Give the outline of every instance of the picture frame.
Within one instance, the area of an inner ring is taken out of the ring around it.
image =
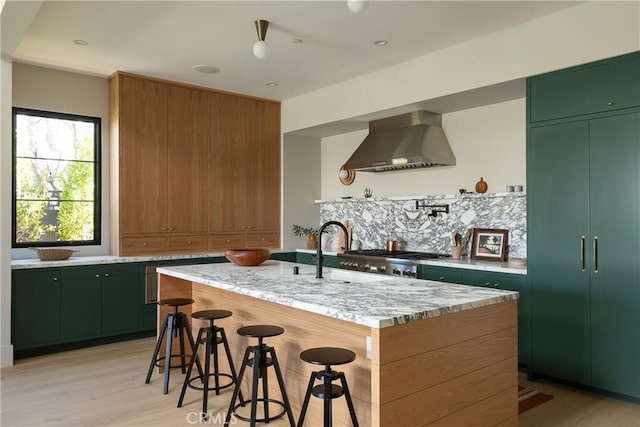
[[[507,254],[508,238],[509,231],[505,229],[488,229],[474,228],[473,233],[471,253],[471,259],[475,260],[506,261]]]

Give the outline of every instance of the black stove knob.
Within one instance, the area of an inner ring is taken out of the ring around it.
[[[395,268],[392,271],[393,274],[396,275],[401,275],[401,271],[399,269]]]
[[[378,271],[383,273],[386,272],[386,266],[380,266],[379,268],[378,266]]]

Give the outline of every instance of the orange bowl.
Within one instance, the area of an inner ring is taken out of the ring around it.
[[[245,248],[241,249],[230,249],[225,252],[225,257],[231,262],[239,266],[256,266],[262,263],[269,258],[270,254],[269,249],[263,248]]]

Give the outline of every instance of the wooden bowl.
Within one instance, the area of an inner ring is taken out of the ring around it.
[[[239,266],[256,266],[262,263],[269,258],[270,254],[269,249],[263,248],[245,248],[241,249],[230,249],[225,252],[225,257],[231,262]]]
[[[67,249],[61,248],[29,248],[37,253],[37,255],[41,260],[46,261],[61,260],[65,260],[72,256],[73,253],[78,252],[78,250]]]

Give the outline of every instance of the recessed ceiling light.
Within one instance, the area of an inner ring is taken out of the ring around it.
[[[303,40],[298,38],[294,38],[293,40],[292,38],[292,43],[297,44],[303,44],[304,42]]]
[[[75,39],[77,40],[73,40],[73,43],[80,46],[85,46],[89,45],[89,42],[79,39]]]
[[[386,40],[377,40],[373,42],[374,45],[379,46],[384,46],[388,44],[388,41]]]
[[[278,86],[278,83],[274,82],[269,82],[265,84],[267,85],[265,86],[273,87]]]
[[[201,73],[214,74],[220,72],[220,69],[214,66],[206,65],[194,65],[192,68],[196,71]]]

